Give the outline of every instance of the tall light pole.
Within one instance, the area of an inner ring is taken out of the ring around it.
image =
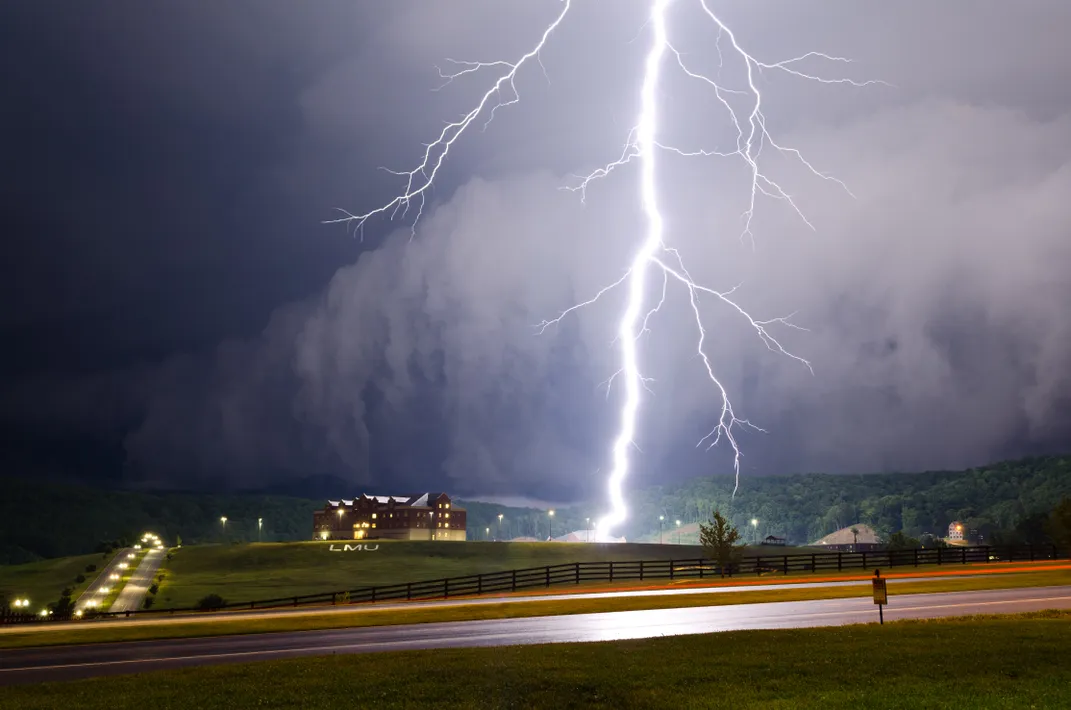
[[[501,513],[497,515],[498,521],[498,528],[497,535],[498,539],[502,539],[502,530],[503,514]]]
[[[548,513],[548,524],[549,540],[552,541],[553,537],[552,525],[555,512],[552,508]]]
[[[680,530],[681,522],[679,519],[675,521],[677,529],[678,535],[678,545],[680,545],[681,541]]]
[[[258,517],[258,542],[262,542],[262,532],[263,518]]]
[[[435,539],[434,520],[434,510],[429,513],[429,539],[433,540]]]
[[[664,515],[660,515],[659,517],[660,529],[660,544],[664,543],[663,542],[663,535],[662,533],[663,529]]]
[[[587,542],[592,542],[592,538],[590,522],[590,516],[585,519],[586,523],[587,537]]]
[[[750,522],[753,528],[753,537],[756,542],[758,541],[757,528],[758,522],[759,522],[757,518],[752,518]]]
[[[221,525],[222,535],[225,540],[225,528],[227,520],[227,516],[222,516],[220,519]]]

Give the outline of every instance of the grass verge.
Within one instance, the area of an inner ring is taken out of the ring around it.
[[[24,710],[64,707],[92,710],[131,707],[221,709],[238,707],[319,709],[341,706],[387,708],[429,707],[448,708],[550,707],[559,708],[664,708],[749,707],[835,710],[969,707],[982,710],[1069,707],[1071,691],[1071,612],[1045,612],[1005,617],[982,617],[783,631],[748,631],[621,642],[420,651],[327,657],[196,668],[89,680],[5,688],[0,707]]]
[[[71,588],[75,599],[98,577],[112,559],[112,554],[103,555],[99,553],[39,561],[20,565],[0,566],[0,590],[10,598],[29,598],[31,602],[31,609],[37,611],[58,600],[63,589]],[[82,582],[75,582],[80,575],[84,578]],[[91,566],[95,567],[91,570],[87,570]]]
[[[869,585],[858,586],[797,589],[782,587],[759,591],[702,593],[682,595],[641,596],[543,601],[526,601],[380,610],[356,607],[351,611],[308,611],[282,614],[268,618],[202,617],[201,621],[161,618],[157,624],[117,621],[80,628],[74,626],[38,631],[0,633],[0,648],[12,648],[53,645],[210,636],[391,625],[658,609],[857,597],[871,595]],[[1061,570],[977,577],[890,583],[889,589],[892,605],[896,595],[1048,586],[1071,584],[1071,571]]]

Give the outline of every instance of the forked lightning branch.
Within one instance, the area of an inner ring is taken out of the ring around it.
[[[687,291],[695,330],[695,350],[710,382],[717,409],[709,434],[697,444],[712,447],[724,441],[731,447],[738,486],[741,450],[735,433],[740,426],[762,430],[738,414],[708,355],[701,306],[706,302],[730,310],[745,321],[770,351],[791,358],[810,370],[810,363],[783,347],[775,331],[780,328],[799,328],[786,317],[756,318],[735,300],[733,290],[720,291],[695,282],[680,255],[665,239],[663,212],[659,201],[658,156],[666,152],[697,159],[719,158],[738,162],[751,194],[744,210],[743,235],[750,239],[752,220],[759,199],[767,197],[784,204],[814,229],[787,190],[763,171],[759,160],[763,149],[773,149],[796,160],[818,178],[840,182],[816,169],[798,150],[778,143],[768,130],[757,80],[762,72],[778,72],[821,83],[871,84],[846,78],[825,78],[801,70],[803,60],[843,63],[849,60],[816,52],[772,63],[761,61],[744,49],[730,28],[714,13],[708,0],[651,0],[646,27],[649,38],[642,74],[637,81],[638,112],[618,157],[570,186],[584,200],[590,183],[634,164],[638,172],[645,229],[633,252],[621,259],[630,265],[623,275],[581,303],[538,325],[540,332],[613,291],[625,291],[624,305],[616,326],[620,369],[610,378],[623,388],[617,433],[611,447],[612,464],[608,479],[609,512],[597,522],[597,539],[606,539],[628,516],[622,489],[629,470],[645,383],[637,342],[665,302],[666,288],[672,284]],[[542,72],[541,54],[578,0],[561,0],[561,8],[528,52],[513,60],[448,61],[453,71],[439,71],[446,83],[465,75],[485,75],[495,78],[473,107],[458,120],[447,124],[436,138],[426,145],[421,161],[411,171],[388,171],[403,178],[404,188],[391,201],[363,213],[346,212],[330,223],[347,223],[360,231],[372,217],[411,218],[414,236],[426,202],[426,196],[455,143],[474,125],[485,126],[501,109],[520,103],[519,74],[531,65]],[[735,149],[718,152],[699,147],[672,145],[660,132],[658,95],[663,77],[669,71],[678,71],[714,95],[736,131]],[[739,75],[733,79],[709,76],[691,67],[682,52],[674,45],[670,27],[671,10],[690,3],[709,20],[711,38],[721,59],[727,51],[738,57]],[[649,298],[651,274],[664,278],[658,299]],[[610,13],[611,0],[603,0]]]

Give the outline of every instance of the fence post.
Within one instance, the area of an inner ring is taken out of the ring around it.
[[[843,555],[842,551],[838,551],[837,554],[838,567],[838,571],[842,571],[843,567]]]
[[[962,564],[966,564],[967,560],[967,548],[965,548],[967,547],[961,548],[961,558]]]
[[[408,602],[412,600],[412,583],[408,582],[406,586],[406,590],[407,596],[406,598]]]
[[[550,583],[550,566],[548,565],[545,570],[545,575],[546,585],[549,589]]]
[[[295,596],[293,599],[293,606],[298,606],[298,597]]]
[[[371,602],[375,603],[376,599],[376,592],[377,588],[373,586],[371,589]]]
[[[517,591],[517,587],[516,570],[512,570],[512,591],[515,592]]]
[[[862,551],[861,556],[862,554],[862,567],[865,571],[867,568],[867,562],[866,558],[867,554],[866,551]]]
[[[449,596],[449,580],[448,578],[443,580],[444,582],[444,598],[448,598]]]
[[[614,579],[614,565],[613,561],[609,561],[609,582],[613,583]]]
[[[757,556],[755,563],[755,572],[757,576],[761,576],[761,572],[762,568],[761,564],[762,558],[761,556]]]
[[[337,604],[336,599],[337,593],[333,592],[332,595],[332,605],[336,605]],[[252,605],[251,603],[251,607],[252,609]]]
[[[787,575],[789,571],[789,566],[788,557],[786,554],[783,559],[783,572],[786,576]]]
[[[817,571],[816,554],[812,554],[812,561],[811,559],[812,564],[811,569],[812,573]]]
[[[1028,544],[1028,550],[1031,563],[1035,561],[1035,555],[1034,550],[1032,544]]]
[[[675,569],[675,564],[672,558],[669,562],[670,579],[672,580],[674,579]]]
[[[914,548],[914,566],[917,567],[919,566],[919,561],[918,548]]]
[[[939,566],[943,564],[942,557],[942,547],[937,547],[937,563]]]
[[[704,576],[704,571],[703,560],[701,557],[698,561],[697,565],[699,569],[699,576],[701,580]]]
[[[644,579],[644,561],[642,560],[640,561],[639,574],[639,578],[642,582]]]
[[[581,580],[580,579],[580,562],[575,563],[575,581],[578,586]]]
[[[477,575],[477,594],[482,596],[482,581],[483,573]]]

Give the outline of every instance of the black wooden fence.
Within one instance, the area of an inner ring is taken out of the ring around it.
[[[1053,560],[1067,557],[1066,553],[1053,546],[995,547],[984,546],[850,552],[820,552],[778,555],[774,554],[746,556],[727,566],[724,572],[714,560],[701,559],[577,562],[424,581],[365,587],[348,590],[224,604],[214,609],[191,608],[145,609],[135,611],[90,613],[81,618],[112,618],[136,615],[170,614],[229,609],[265,609],[291,606],[439,600],[588,583],[690,579],[804,572],[822,572],[979,563]],[[73,620],[69,615],[62,617],[0,611],[0,624],[35,623]]]

